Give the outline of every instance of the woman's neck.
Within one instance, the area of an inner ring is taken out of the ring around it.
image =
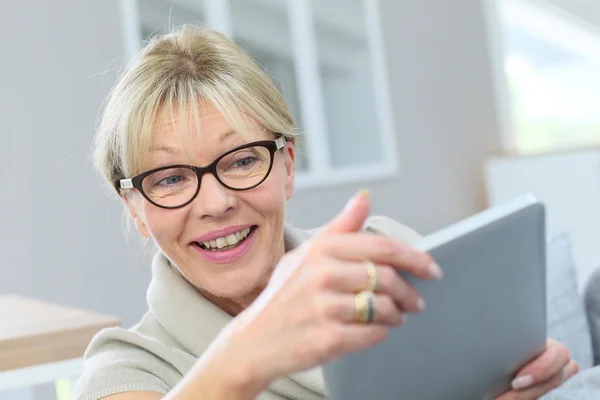
[[[271,267],[262,279],[258,286],[248,293],[247,293],[242,296],[234,298],[225,298],[216,296],[211,293],[199,288],[196,289],[208,300],[229,314],[234,317],[236,316],[248,307],[254,302],[266,287],[270,279],[274,269],[277,263],[285,253],[285,248],[282,239],[280,254],[275,259]]]
[[[262,292],[266,286],[270,277],[270,273],[266,280],[250,292],[238,298],[225,298],[216,296],[202,289],[197,290],[208,300],[232,316],[235,317],[250,305]]]

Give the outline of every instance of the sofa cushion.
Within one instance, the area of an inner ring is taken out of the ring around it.
[[[551,238],[547,244],[547,302],[548,336],[564,343],[570,351],[572,356],[579,364],[582,370],[593,366],[593,354],[590,330],[584,304],[583,296],[579,292],[570,238],[568,234],[559,234]]]

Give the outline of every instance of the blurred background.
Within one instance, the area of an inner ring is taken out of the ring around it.
[[[288,220],[303,229],[320,225],[332,217],[359,188],[371,189],[375,214],[386,214],[426,234],[525,192],[533,192],[548,205],[548,233],[568,232],[572,237],[580,286],[600,260],[600,67],[600,4],[595,0],[173,0],[22,0],[0,2],[0,127],[1,141],[0,232],[0,293],[12,293],[118,316],[126,327],[136,322],[146,309],[145,294],[150,278],[150,256],[140,248],[138,239],[125,235],[121,203],[108,191],[90,164],[89,151],[101,104],[125,63],[147,38],[187,22],[209,26],[226,34],[249,52],[276,81],[290,105],[304,137],[298,165],[298,190],[289,204]]]

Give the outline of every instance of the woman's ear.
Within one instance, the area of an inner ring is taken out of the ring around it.
[[[140,235],[146,238],[150,238],[151,236],[149,231],[143,219],[143,214],[142,209],[143,205],[138,201],[136,201],[129,196],[123,193],[122,197],[126,204],[131,217],[135,223],[136,229]]]
[[[286,141],[284,149],[284,160],[286,171],[286,198],[289,200],[292,196],[294,191],[295,185],[295,147],[292,141]]]

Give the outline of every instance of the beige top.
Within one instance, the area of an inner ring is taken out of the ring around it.
[[[148,311],[139,323],[130,329],[110,328],[103,331],[94,338],[85,354],[85,371],[75,388],[75,400],[96,400],[115,393],[130,391],[153,391],[165,394],[179,382],[224,327],[231,321],[232,317],[200,295],[182,276],[163,254],[159,253],[154,258],[152,268],[153,277],[147,293]],[[297,400],[323,400],[324,385],[321,368],[315,368],[310,370],[283,377],[272,383],[268,389],[259,396],[260,400],[292,399]],[[364,227],[365,231],[386,235],[409,243],[419,237],[415,232],[392,220],[384,217],[370,217]],[[311,236],[312,232],[299,230],[286,225],[284,231],[285,251],[292,250]]]
[[[46,302],[13,295],[1,295],[0,300],[0,372],[82,357],[90,341],[101,329],[119,325],[119,320],[115,317],[102,315],[84,310],[60,306]]]

